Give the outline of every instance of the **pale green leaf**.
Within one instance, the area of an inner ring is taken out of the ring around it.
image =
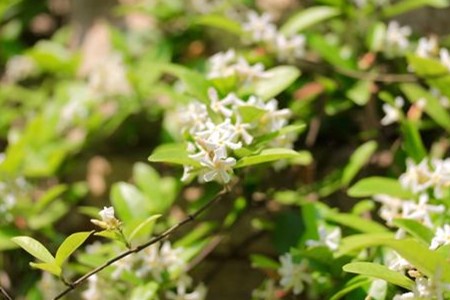
[[[51,264],[55,262],[55,259],[49,251],[38,241],[30,237],[26,236],[20,236],[12,238],[12,241],[19,245],[22,248],[36,258],[44,262]]]
[[[57,264],[53,263],[38,263],[30,262],[30,266],[34,268],[43,270],[53,274],[59,277],[61,274],[62,270]]]
[[[359,171],[370,159],[373,154],[377,148],[377,143],[374,141],[369,141],[357,148],[351,156],[349,163],[345,167],[343,171],[342,180],[342,185],[348,185],[351,181],[356,175]]]
[[[158,283],[157,283],[153,281],[150,282],[145,284],[137,287],[132,290],[129,300],[154,300],[158,299],[158,287],[159,287]]]
[[[339,224],[356,230],[360,232],[373,233],[377,233],[388,232],[387,228],[380,224],[374,221],[367,219],[365,219],[355,215],[346,213],[338,213],[331,211],[324,215],[324,218],[328,220]]]
[[[91,231],[89,232],[78,232],[71,235],[67,237],[59,247],[56,253],[55,258],[55,263],[61,267],[67,258],[83,244],[86,240],[95,231]]]
[[[417,163],[421,162],[427,155],[427,152],[421,138],[417,123],[409,120],[405,120],[401,125],[401,130],[404,138],[403,147],[407,154]]]
[[[386,5],[382,12],[385,17],[390,18],[397,15],[405,13],[412,10],[417,9],[424,6],[430,6],[436,8],[446,8],[449,4],[447,0],[402,0],[404,1],[399,1],[394,4],[390,5]]]
[[[359,80],[349,89],[347,90],[346,95],[346,96],[356,104],[362,106],[364,106],[369,101],[371,94],[371,88],[373,84],[371,81],[367,80]]]
[[[430,244],[434,236],[434,232],[429,228],[415,220],[411,219],[406,219],[396,218],[393,220],[393,224],[398,227],[403,229],[413,236],[421,240],[428,245],[429,244]]]
[[[404,189],[403,188],[397,179],[381,177],[370,177],[362,179],[355,184],[347,191],[349,196],[354,197],[363,197],[372,196],[378,194],[382,194],[389,195],[394,197],[403,198],[409,198],[412,196],[411,192]]]
[[[135,227],[128,237],[128,240],[131,241],[138,236],[144,232],[147,232],[151,230],[151,229],[154,225],[157,219],[161,217],[161,215],[153,215],[148,218]]]
[[[242,118],[242,122],[245,123],[251,123],[260,119],[266,112],[266,110],[250,105],[242,105],[238,107],[239,113]]]
[[[343,288],[331,297],[330,300],[338,300],[342,298],[349,293],[355,290],[364,286],[368,286],[370,284],[371,280],[363,276],[358,276],[354,277],[347,282],[346,283]]]
[[[293,16],[280,28],[280,32],[288,36],[295,34],[313,25],[324,22],[324,21],[339,15],[341,11],[333,7],[325,6],[315,6],[313,7],[302,10],[298,13]]]
[[[133,185],[124,182],[120,182],[113,185],[111,191],[111,201],[115,209],[116,213],[122,221],[127,222],[132,220],[136,218],[146,218],[149,214],[149,200]]]
[[[211,15],[202,15],[196,18],[195,18],[193,23],[199,25],[203,25],[218,28],[239,36],[243,33],[241,24],[231,19],[226,17],[223,15],[213,14],[209,14]]]
[[[188,153],[187,153],[185,144],[164,144],[157,147],[150,156],[148,160],[152,162],[160,162],[176,164],[185,165],[189,165],[197,167],[200,167],[200,163],[188,157]]]
[[[276,270],[280,267],[280,263],[266,256],[257,254],[252,254],[254,255],[250,255],[251,264],[253,268],[269,269]]]
[[[278,66],[271,69],[266,72],[267,77],[259,79],[255,82],[255,94],[265,100],[269,100],[283,91],[293,83],[301,74],[298,68],[291,66]]]
[[[244,157],[237,162],[235,168],[240,168],[248,166],[253,165],[269,162],[277,161],[283,159],[292,159],[301,157],[303,154],[290,149],[282,148],[272,148],[263,150],[258,154],[251,156]]]
[[[360,274],[365,276],[372,277],[385,280],[390,283],[404,288],[410,290],[412,290],[415,285],[413,281],[399,272],[391,270],[387,267],[383,265],[378,264],[369,262],[353,262],[355,263],[350,263],[343,266],[343,270],[350,273]]]

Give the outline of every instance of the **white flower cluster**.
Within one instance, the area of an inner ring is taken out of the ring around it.
[[[297,59],[301,58],[305,56],[305,46],[306,40],[304,35],[298,34],[287,36],[279,32],[274,24],[271,17],[267,12],[260,15],[253,11],[250,11],[247,15],[247,19],[242,26],[246,35],[247,40],[251,43],[263,44],[268,50],[276,54],[279,61],[293,62]]]
[[[450,71],[450,54],[447,48],[439,48],[438,41],[435,36],[428,37],[430,38],[424,37],[420,38],[415,52],[417,56],[425,58],[433,58],[439,56],[440,63],[443,65]]]
[[[426,299],[434,299],[443,300],[444,296],[443,294],[450,291],[450,285],[439,282],[429,278],[423,277],[419,277],[415,279],[415,286],[412,292],[402,293],[404,294],[399,294],[394,296],[393,300],[405,300]]]
[[[411,35],[412,31],[410,27],[406,26],[401,27],[398,22],[394,21],[390,21],[388,25],[386,32],[384,43],[384,48],[383,50],[387,57],[395,57],[404,54],[408,49],[410,45],[408,38]]]
[[[399,121],[401,118],[403,114],[401,109],[403,108],[405,102],[403,98],[399,96],[397,97],[396,97],[394,101],[394,105],[392,105],[388,103],[383,104],[382,108],[385,114],[385,115],[380,122],[382,125],[386,126],[394,123]]]
[[[332,230],[331,231],[327,231],[326,227],[322,225],[320,225],[318,229],[319,236],[319,240],[310,240],[306,241],[306,245],[311,247],[324,246],[328,248],[333,251],[337,250],[339,247],[340,242],[341,238],[341,231],[340,227],[336,227]]]
[[[199,284],[195,289],[190,292],[187,291],[191,288],[193,279],[188,276],[182,276],[177,282],[176,291],[166,291],[166,299],[171,300],[203,300],[206,298],[207,290],[203,284]]]
[[[280,283],[283,288],[287,290],[292,289],[292,292],[296,295],[300,294],[304,290],[305,284],[311,284],[313,281],[312,275],[308,272],[308,261],[304,259],[298,263],[294,262],[292,255],[290,253],[286,253],[280,257],[281,266],[278,270],[279,275],[281,276]]]
[[[274,99],[266,102],[255,96],[250,96],[247,101],[239,98],[233,93],[228,94],[225,98],[220,98],[216,90],[212,88],[209,90],[210,106],[199,102],[191,103],[179,112],[179,118],[184,133],[188,135],[189,142],[187,148],[190,157],[199,163],[201,167],[185,166],[182,181],[187,181],[198,175],[201,182],[216,181],[226,185],[231,179],[236,160],[233,152],[246,146],[251,146],[256,137],[263,136],[278,131],[286,125],[291,114],[290,109],[278,109],[278,101]],[[246,120],[242,110],[252,109],[260,116],[250,121]],[[281,135],[273,140],[285,143],[287,136]]]
[[[268,78],[271,76],[269,74],[264,72],[264,66],[261,62],[254,65],[250,65],[244,57],[237,55],[234,49],[230,49],[225,52],[220,52],[210,57],[209,62],[209,72],[206,76],[211,79],[215,78],[219,78],[235,76],[243,83],[248,83],[260,78]]]

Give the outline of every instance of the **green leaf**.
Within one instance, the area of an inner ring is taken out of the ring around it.
[[[251,264],[253,268],[269,269],[276,270],[280,267],[280,264],[276,261],[266,256],[257,254],[253,254],[251,255],[250,256]]]
[[[356,62],[354,57],[347,58],[343,58],[340,54],[341,53],[341,49],[340,45],[332,44],[325,39],[322,35],[314,34],[309,39],[309,43],[310,47],[314,50],[327,62],[332,65],[336,67],[343,68],[342,72],[343,71],[350,71],[356,69]]]
[[[293,16],[280,28],[280,32],[288,36],[295,34],[313,25],[324,22],[326,20],[334,17],[340,15],[340,10],[327,6],[315,6],[310,8],[302,10],[298,13]]]
[[[255,82],[255,94],[265,100],[269,100],[283,91],[293,83],[301,74],[298,68],[291,66],[278,66],[267,71],[267,78],[261,78]]]
[[[44,262],[51,264],[55,262],[55,259],[47,249],[38,241],[30,237],[26,236],[20,236],[12,238],[12,241],[19,245],[22,248],[36,258]]]
[[[161,215],[153,215],[148,218],[135,227],[128,237],[128,240],[131,241],[138,236],[139,236],[144,233],[151,231],[151,230],[155,223],[157,219],[161,217]]]
[[[298,158],[305,154],[300,153],[290,149],[280,148],[273,148],[269,149],[262,150],[259,154],[251,156],[244,157],[237,162],[235,168],[240,168],[253,165],[269,162],[277,161],[283,159],[289,159]]]
[[[394,249],[401,256],[409,262],[421,272],[425,275],[431,278],[435,278],[438,277],[440,281],[450,283],[450,264],[446,258],[437,252],[430,250],[427,245],[412,239],[406,239],[400,240],[393,239],[385,241],[384,245]]]
[[[382,12],[382,13],[386,18],[390,18],[397,15],[405,13],[412,10],[417,9],[424,6],[430,6],[436,8],[444,8],[448,6],[448,0],[404,0],[391,5],[386,5]]]
[[[378,278],[386,281],[390,283],[404,288],[410,290],[412,290],[415,285],[414,281],[405,276],[401,273],[391,270],[385,266],[379,264],[367,262],[353,262],[355,263],[350,263],[343,266],[343,270],[350,273],[360,274],[365,276]]]
[[[236,35],[241,36],[243,32],[241,24],[231,19],[226,17],[223,15],[213,14],[209,14],[211,15],[203,15],[196,18],[194,20],[193,24],[199,25],[203,25],[217,28],[222,29],[226,31]]]
[[[434,232],[427,227],[420,223],[414,220],[410,219],[395,218],[393,221],[393,224],[400,228],[404,229],[406,231],[414,237],[415,237],[422,241],[426,244],[429,245],[434,236]]]
[[[349,163],[345,167],[343,171],[342,180],[342,185],[348,185],[351,181],[356,175],[359,171],[370,159],[373,154],[377,148],[377,143],[374,141],[369,141],[357,148],[351,156]]]
[[[161,179],[159,173],[153,168],[150,165],[140,162],[134,164],[133,169],[133,179],[135,183],[139,188],[147,196],[151,199],[155,199],[159,200],[162,196],[159,189]]]
[[[139,218],[143,219],[149,216],[149,200],[133,185],[124,182],[120,182],[113,185],[111,191],[111,201],[114,207],[117,214],[122,221],[127,222],[131,221],[134,219]]]
[[[419,131],[417,127],[417,123],[407,120],[401,123],[401,129],[403,134],[404,140],[403,146],[405,150],[409,157],[413,158],[416,163],[420,162],[428,155],[422,141]]]
[[[388,232],[387,228],[380,224],[371,220],[362,218],[358,216],[352,214],[342,213],[338,213],[331,211],[324,215],[325,219],[342,225],[356,230],[360,232],[373,233],[377,233]]]
[[[425,99],[426,103],[424,107],[425,112],[438,124],[448,131],[450,133],[450,114],[442,106],[438,99],[429,92],[417,84],[401,84],[400,88],[407,97],[410,102],[414,103],[421,99]]]
[[[159,285],[155,282],[150,282],[143,285],[137,287],[132,290],[131,295],[129,299],[132,300],[153,300],[157,299],[158,291],[158,289]]]
[[[239,112],[242,117],[242,122],[245,123],[251,123],[255,121],[260,119],[266,112],[265,110],[249,105],[243,105],[238,107]]]
[[[89,231],[91,232],[81,232],[75,233],[67,237],[59,247],[56,253],[55,259],[55,263],[59,266],[61,267],[67,258],[83,244],[86,240],[90,236],[95,232],[93,231]]]
[[[363,106],[367,103],[370,98],[371,94],[371,88],[373,84],[372,81],[366,80],[358,80],[351,88],[347,90],[346,95],[346,96],[356,104],[362,106]]]
[[[160,162],[176,164],[184,165],[188,165],[196,167],[200,167],[200,163],[188,157],[188,153],[187,153],[185,144],[164,144],[157,147],[150,156],[148,160],[152,162]]]
[[[61,274],[62,270],[57,264],[53,263],[38,263],[30,262],[30,266],[34,268],[40,269],[51,273],[59,277]]]
[[[403,188],[397,179],[381,177],[369,177],[363,179],[359,181],[350,188],[347,192],[349,196],[354,197],[363,197],[372,196],[378,194],[382,194],[389,195],[394,197],[403,198],[409,198],[413,196],[411,192],[404,189]]]
[[[386,241],[394,238],[394,234],[389,232],[383,233],[369,233],[353,235],[342,238],[340,243],[339,250],[334,254],[336,258],[346,255],[356,251],[359,251],[366,248],[383,245]]]
[[[367,45],[370,50],[374,52],[382,51],[384,44],[386,32],[386,26],[384,23],[380,22],[376,22],[371,29],[367,38]]]
[[[177,77],[185,84],[187,93],[188,93],[195,97],[199,100],[208,104],[210,102],[208,94],[208,89],[210,86],[208,82],[203,75],[195,71],[183,66],[174,64],[163,64],[157,65],[162,70],[168,73]]]
[[[59,184],[46,191],[44,195],[40,197],[36,203],[36,212],[38,213],[44,209],[49,203],[57,198],[63,194],[68,188],[68,186],[63,184]]]
[[[346,283],[342,289],[331,297],[330,300],[338,300],[354,290],[370,284],[371,280],[365,277],[361,276],[355,276],[347,282]]]

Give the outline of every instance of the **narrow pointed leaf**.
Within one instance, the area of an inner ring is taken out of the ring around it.
[[[374,141],[369,141],[357,148],[352,155],[349,162],[344,169],[342,177],[342,185],[348,185],[356,175],[359,171],[369,160],[375,151],[377,147],[377,143]]]
[[[244,157],[237,162],[235,168],[240,168],[248,166],[253,165],[269,162],[277,161],[282,159],[286,159],[301,158],[302,154],[293,150],[289,149],[281,148],[274,148],[262,150],[259,154],[251,156]]]
[[[201,165],[196,161],[188,157],[188,154],[186,150],[186,146],[183,144],[163,144],[155,149],[148,159],[149,161],[154,162],[160,162],[176,164],[185,165],[189,165],[197,167]]]
[[[283,91],[291,85],[301,74],[298,68],[291,66],[278,66],[267,71],[267,78],[263,78],[256,81],[255,86],[255,94],[266,100],[270,99],[277,95]]]
[[[30,266],[34,268],[43,270],[53,274],[59,277],[61,274],[62,270],[59,266],[54,263],[36,263],[30,262]]]
[[[161,215],[153,215],[142,222],[137,226],[136,226],[130,234],[128,238],[129,241],[132,241],[135,237],[140,235],[143,232],[152,228],[157,219],[161,217]]]
[[[367,262],[353,262],[355,263],[350,263],[343,266],[343,270],[350,273],[354,273],[366,276],[371,277],[377,278],[385,280],[390,283],[404,288],[410,290],[412,290],[415,284],[412,280],[405,276],[401,273],[391,270],[385,266],[379,264]]]
[[[322,22],[326,20],[336,16],[340,14],[340,10],[329,6],[316,6],[306,9],[302,10],[289,19],[280,29],[281,33],[288,35],[292,35],[297,33],[311,26]]]
[[[55,259],[49,251],[38,241],[30,237],[26,236],[20,236],[12,238],[12,241],[19,245],[22,248],[36,258],[44,262],[49,263],[54,263]]]
[[[88,232],[81,232],[75,233],[67,237],[60,246],[57,251],[55,256],[56,264],[60,266],[61,267],[67,258],[83,244],[86,240],[95,231],[92,231]]]
[[[389,195],[394,197],[403,198],[408,198],[412,196],[411,192],[404,189],[403,188],[397,179],[381,177],[369,177],[359,181],[351,187],[348,191],[348,195],[352,197],[365,197],[372,196],[378,194],[382,194]]]

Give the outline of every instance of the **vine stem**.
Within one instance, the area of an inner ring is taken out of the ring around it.
[[[128,250],[110,259],[101,265],[92,270],[76,280],[69,285],[66,289],[56,296],[53,300],[57,300],[61,298],[79,286],[92,276],[98,273],[107,267],[120,260],[132,254],[137,253],[150,246],[168,237],[180,228],[189,223],[193,221],[200,215],[209,208],[223,198],[226,193],[230,191],[229,187],[226,187],[221,191],[210,201],[205,204],[192,214],[188,215],[185,219],[174,225],[162,233],[152,238],[148,241],[142,244]],[[6,298],[9,300],[12,298]]]
[[[0,286],[0,294],[3,295],[4,298],[8,300],[12,300],[12,298],[3,287]]]

